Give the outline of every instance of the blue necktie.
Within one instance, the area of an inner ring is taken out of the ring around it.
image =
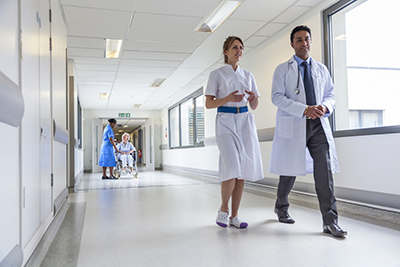
[[[303,79],[305,89],[306,97],[306,104],[309,105],[316,105],[316,101],[315,94],[312,77],[311,76],[311,72],[308,64],[305,60],[302,64],[302,65],[304,68],[304,81]]]

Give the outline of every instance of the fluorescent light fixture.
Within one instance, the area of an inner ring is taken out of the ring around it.
[[[122,127],[128,127],[130,126],[126,124]]]
[[[108,99],[109,95],[109,93],[100,93],[100,99]]]
[[[156,78],[150,86],[151,87],[160,87],[162,84],[166,79],[167,78]]]
[[[214,31],[226,18],[241,4],[241,1],[220,0],[213,10],[197,25],[194,31],[202,32],[206,32],[210,33]]]
[[[112,39],[105,39],[106,41],[105,52],[104,56],[106,57],[104,58],[118,58],[120,53],[122,42],[122,40]]]

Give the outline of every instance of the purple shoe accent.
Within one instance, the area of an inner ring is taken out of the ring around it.
[[[221,227],[226,228],[227,226],[228,225],[223,223],[217,222],[217,226],[218,225]]]
[[[244,222],[240,224],[240,228],[247,228],[248,227],[248,223]]]

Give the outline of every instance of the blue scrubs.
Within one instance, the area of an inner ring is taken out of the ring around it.
[[[109,139],[111,136],[114,140],[114,133],[111,126],[108,124],[105,128],[103,134],[103,140],[100,152],[99,165],[99,166],[106,167],[116,167],[116,163],[114,153],[113,146]]]

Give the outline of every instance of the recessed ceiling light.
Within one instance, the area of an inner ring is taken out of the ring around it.
[[[140,108],[141,104],[136,104],[132,107],[135,108]]]
[[[123,127],[130,127],[128,125],[124,125]]]
[[[109,93],[100,93],[100,99],[108,99],[109,95]]]
[[[241,1],[220,0],[218,3],[210,13],[198,24],[194,30],[194,31],[211,33],[212,32],[228,17],[241,3]]]
[[[157,87],[161,86],[161,84],[167,79],[165,78],[156,78],[150,86],[151,87]]]
[[[106,39],[105,38],[106,42],[104,57],[107,58],[118,58],[120,53],[122,42],[122,40],[114,39]]]

